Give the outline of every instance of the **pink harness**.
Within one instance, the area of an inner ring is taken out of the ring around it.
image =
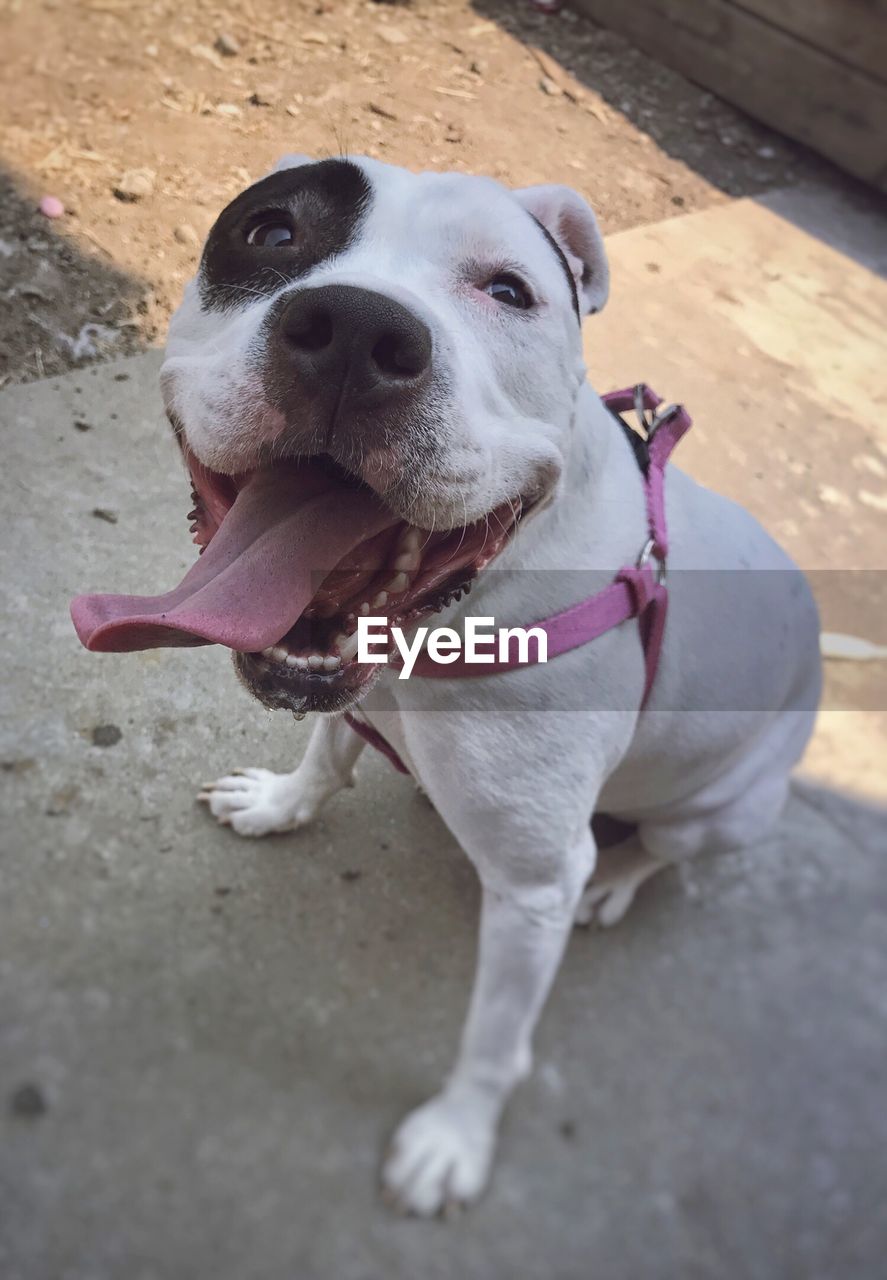
[[[578,604],[532,625],[547,633],[549,659],[587,643],[636,616],[645,660],[645,686],[641,706],[645,706],[654,682],[662,644],[667,613],[666,564],[668,545],[664,497],[665,468],[672,450],[693,423],[683,406],[670,405],[660,410],[661,400],[645,383],[632,388],[608,393],[602,400],[623,428],[641,470],[647,508],[648,536],[635,564],[621,569],[609,586]],[[425,652],[418,656],[411,676],[446,679],[490,676],[537,663],[539,652],[529,654],[526,663],[520,660],[517,637],[511,637],[508,660],[480,664],[468,663],[462,657],[447,665],[436,664]],[[345,719],[365,740],[386,755],[399,772],[410,772],[385,738],[365,722],[346,712]],[[633,408],[644,434],[637,432],[620,416]]]

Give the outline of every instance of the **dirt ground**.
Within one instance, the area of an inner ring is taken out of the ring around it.
[[[819,161],[568,9],[544,17],[523,0],[419,0],[396,4],[367,0],[243,0],[0,0],[4,32],[0,209],[0,385],[50,375],[99,359],[129,354],[162,340],[167,319],[197,261],[201,242],[219,209],[285,151],[366,153],[411,167],[488,172],[511,184],[566,180],[593,201],[607,233],[702,208],[727,198],[797,181],[825,167]],[[50,221],[36,207],[46,193],[63,201],[65,216]]]

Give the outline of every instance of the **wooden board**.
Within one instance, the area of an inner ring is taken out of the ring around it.
[[[733,0],[738,7],[750,11],[774,26],[792,34],[829,55],[881,80],[887,78],[887,0]]]
[[[887,84],[810,45],[728,0],[576,0],[576,6],[602,25],[619,32],[653,56],[775,128],[818,151],[853,174],[887,191]],[[772,0],[772,9],[778,11],[783,0]],[[882,0],[872,0],[869,8],[882,7]]]

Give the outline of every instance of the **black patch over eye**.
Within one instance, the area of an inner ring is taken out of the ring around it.
[[[510,274],[499,274],[491,279],[484,287],[484,292],[488,293],[496,302],[518,309],[527,309],[532,306],[533,300],[529,290],[523,282],[515,276]]]
[[[246,244],[257,247],[278,248],[293,246],[295,240],[295,230],[292,222],[287,215],[277,212],[272,212],[255,218],[245,231]]]
[[[284,283],[296,282],[318,265],[343,252],[358,238],[373,197],[372,187],[359,167],[351,162],[337,159],[304,164],[294,169],[277,171],[244,190],[220,213],[206,241],[198,277],[201,305],[205,311],[228,311],[252,306],[258,296],[274,297]]]

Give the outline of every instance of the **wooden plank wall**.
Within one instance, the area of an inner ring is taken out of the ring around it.
[[[887,191],[887,0],[573,0],[574,6],[605,27],[620,32],[640,48],[773,127],[815,149],[851,173]]]
[[[887,74],[887,0],[734,0],[739,6],[855,68],[884,81]]]

